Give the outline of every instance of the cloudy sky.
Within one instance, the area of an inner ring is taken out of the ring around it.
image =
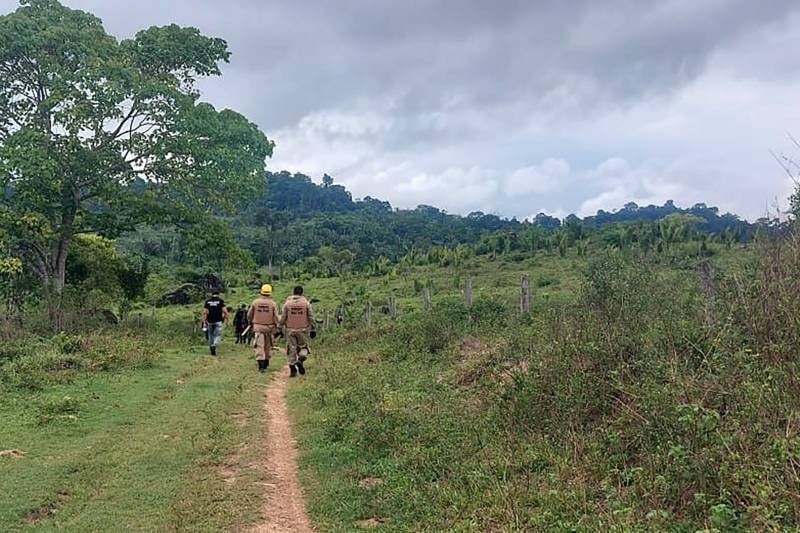
[[[660,204],[671,198],[681,205],[705,202],[753,219],[789,195],[792,185],[770,156],[770,151],[792,153],[787,134],[800,135],[800,6],[796,0],[501,0],[225,0],[65,0],[68,5],[100,15],[110,33],[127,38],[143,27],[177,22],[226,39],[233,55],[221,78],[202,83],[205,97],[216,105],[236,109],[261,126],[278,145],[269,169],[301,171],[319,180],[325,171],[360,197],[374,195],[402,208],[429,203],[458,214],[478,210],[522,218],[543,211],[560,216],[615,209],[630,201]],[[15,9],[15,0],[0,0],[0,13]]]

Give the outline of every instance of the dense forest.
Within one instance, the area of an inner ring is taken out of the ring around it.
[[[186,283],[194,283],[210,274],[241,281],[264,275],[272,279],[340,276],[355,273],[378,276],[404,267],[427,264],[458,267],[471,257],[503,257],[517,261],[540,252],[585,255],[590,248],[630,250],[642,255],[670,253],[693,257],[713,253],[712,243],[728,248],[749,240],[761,227],[773,231],[782,225],[766,218],[751,223],[703,204],[681,209],[669,200],[662,206],[629,204],[614,212],[601,211],[584,219],[572,214],[562,220],[541,212],[531,220],[519,221],[477,211],[462,217],[425,204],[412,209],[396,209],[388,202],[371,197],[355,200],[349,191],[326,174],[318,185],[308,175],[266,171],[264,180],[249,199],[230,212],[215,210],[191,224],[171,223],[159,224],[152,220],[126,227],[115,224],[95,233],[75,235],[65,265],[65,299],[75,303],[101,309],[142,298],[154,303],[163,301],[164,295]],[[5,273],[1,285],[8,310],[14,314],[38,294],[38,281],[32,271],[19,269]],[[132,194],[148,196],[148,189],[137,179],[131,184]],[[108,205],[88,207],[98,217],[109,215]],[[128,303],[119,308],[124,315]]]
[[[413,209],[396,209],[388,202],[370,197],[354,199],[349,191],[326,174],[319,185],[306,175],[283,172],[266,172],[266,192],[256,200],[245,203],[233,217],[217,219],[218,226],[211,233],[219,245],[228,237],[238,246],[220,245],[216,256],[210,257],[198,243],[208,235],[189,234],[175,227],[142,228],[120,240],[123,251],[158,261],[188,263],[217,271],[242,263],[242,251],[253,260],[244,264],[267,266],[272,270],[293,265],[317,274],[337,274],[335,265],[328,269],[320,265],[340,263],[359,270],[371,269],[376,262],[395,263],[409,254],[426,254],[432,249],[454,250],[467,244],[473,253],[526,251],[572,245],[604,230],[602,240],[618,245],[644,240],[655,248],[660,240],[678,239],[677,235],[664,236],[656,223],[670,217],[689,221],[692,231],[728,243],[746,241],[764,220],[751,224],[732,214],[720,214],[718,209],[701,204],[682,209],[669,200],[663,206],[627,204],[616,212],[599,211],[596,215],[583,218],[571,215],[562,220],[541,212],[529,222],[476,211],[464,216],[448,213],[434,206],[421,205]],[[638,235],[650,232],[649,236],[639,239]]]

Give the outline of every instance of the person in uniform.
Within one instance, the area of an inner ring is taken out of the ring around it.
[[[254,345],[258,369],[262,373],[266,371],[269,365],[274,334],[277,330],[280,318],[278,314],[277,304],[272,299],[272,286],[268,284],[263,284],[260,290],[260,295],[251,305],[247,313],[247,319],[254,335]]]
[[[207,339],[209,346],[211,355],[216,357],[216,349],[221,341],[223,333],[223,323],[227,318],[228,312],[224,302],[219,295],[219,291],[215,290],[209,299],[204,303],[203,318],[203,324],[206,328],[207,332]]]
[[[305,374],[304,362],[309,352],[309,337],[315,337],[315,323],[310,302],[303,295],[303,286],[296,286],[293,291],[293,295],[288,298],[283,307],[279,325],[286,328],[287,350],[287,355],[290,372],[290,377],[295,377],[298,373]]]

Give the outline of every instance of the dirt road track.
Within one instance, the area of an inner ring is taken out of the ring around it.
[[[274,377],[267,390],[264,408],[267,427],[267,442],[264,449],[268,480],[265,486],[265,501],[262,514],[262,521],[249,530],[255,532],[288,532],[313,533],[306,510],[304,496],[298,480],[297,469],[297,450],[296,443],[292,435],[286,400],[286,391],[289,378],[283,373]]]

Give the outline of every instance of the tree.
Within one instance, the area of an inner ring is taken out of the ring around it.
[[[329,246],[324,246],[319,249],[319,257],[326,268],[329,275],[332,274],[342,277],[349,271],[355,258],[354,254],[349,250],[346,249],[338,251]]]
[[[106,33],[98,17],[65,7],[56,0],[21,0],[17,11],[0,17],[0,180],[4,192],[0,198],[0,224],[12,238],[4,245],[40,278],[54,327],[59,325],[60,302],[65,280],[65,264],[70,245],[77,234],[92,233],[114,236],[140,222],[194,224],[212,214],[231,211],[237,203],[261,187],[265,157],[271,156],[274,144],[242,116],[230,110],[217,111],[209,104],[200,102],[195,83],[198,78],[220,74],[219,64],[230,59],[225,40],[203,36],[197,29],[175,26],[153,27],[120,42]]]
[[[121,292],[119,273],[124,267],[124,263],[118,254],[113,241],[94,235],[78,235],[73,241],[66,264],[66,276],[70,284],[83,291],[96,290],[111,295]]]
[[[211,269],[217,272],[226,271],[251,272],[257,267],[250,252],[240,247],[236,241],[229,225],[223,221],[218,219],[208,220],[199,230],[183,232],[182,239],[186,248],[187,258],[195,265],[202,268]]]

